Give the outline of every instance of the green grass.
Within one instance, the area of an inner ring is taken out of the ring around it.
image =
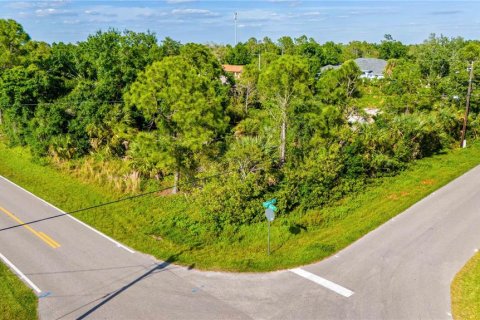
[[[418,161],[395,177],[382,178],[358,194],[346,198],[334,205],[302,214],[295,212],[281,216],[272,223],[272,254],[267,256],[266,249],[267,222],[241,227],[237,230],[226,230],[222,237],[205,239],[197,237],[188,224],[189,200],[184,196],[165,196],[155,195],[75,214],[80,219],[133,248],[165,260],[169,259],[179,264],[193,266],[200,269],[238,271],[267,271],[293,267],[320,260],[342,249],[437,189],[480,163],[480,144],[474,144],[467,149],[457,150]],[[10,179],[48,201],[67,211],[98,204],[121,196],[102,186],[84,183],[52,168],[33,164],[26,149],[9,149],[0,143],[0,174]],[[264,214],[259,203],[259,216]]]
[[[4,265],[0,262],[0,319],[11,320],[19,319],[20,320],[37,319],[37,299],[34,293],[21,281]]]
[[[460,320],[473,320],[480,319],[480,252],[472,258],[456,276],[451,286],[452,302],[452,310],[454,319]]]

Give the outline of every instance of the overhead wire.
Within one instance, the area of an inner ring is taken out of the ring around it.
[[[114,200],[91,206],[82,208],[67,212],[63,212],[60,214],[52,216],[45,218],[34,220],[20,224],[3,228],[0,229],[0,232],[40,222],[64,216],[76,214],[77,213],[95,209],[106,206],[125,201],[135,199],[157,193],[171,189],[175,187],[174,185],[167,187],[126,197],[121,198]],[[185,186],[193,183],[199,181],[203,181],[226,175],[235,171],[231,170],[230,171],[226,171],[205,177],[191,179],[186,182],[177,184],[177,186]]]

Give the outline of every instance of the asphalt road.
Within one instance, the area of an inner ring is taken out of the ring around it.
[[[450,283],[455,275],[480,246],[480,166],[425,199],[329,259],[297,269],[261,274],[240,274],[197,271],[156,260],[118,244],[68,216],[62,216],[37,222],[26,227],[16,227],[19,223],[58,216],[61,212],[0,177],[0,253],[21,271],[39,290],[39,310],[41,319],[304,319],[450,319]]]

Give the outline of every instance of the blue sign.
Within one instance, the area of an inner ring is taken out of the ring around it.
[[[276,199],[272,199],[267,201],[262,204],[265,209],[270,209],[274,211],[277,211],[278,209],[275,205],[277,201]]]

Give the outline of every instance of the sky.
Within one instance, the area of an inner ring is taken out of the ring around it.
[[[17,20],[33,40],[51,42],[73,42],[84,41],[90,34],[111,28],[140,32],[153,31],[159,40],[168,36],[182,43],[188,42],[230,44],[235,42],[234,12],[237,12],[237,40],[243,42],[252,37],[260,39],[266,36],[274,40],[286,35],[293,38],[305,35],[321,43],[332,41],[346,43],[353,40],[380,42],[386,34],[391,34],[393,38],[409,44],[423,42],[431,33],[442,34],[449,37],[461,36],[467,39],[480,39],[480,1],[436,1],[390,0],[378,1],[368,0],[334,1],[291,0],[237,1],[166,0],[110,1],[52,0],[36,1],[10,1],[0,0],[0,18]]]

